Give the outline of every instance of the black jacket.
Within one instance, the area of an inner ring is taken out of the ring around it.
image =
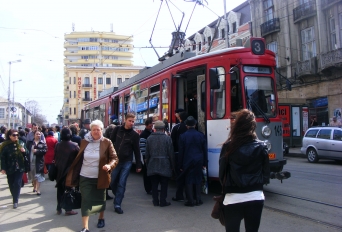
[[[35,166],[36,170],[36,173],[44,173],[44,165],[45,167],[44,161],[44,157],[48,149],[46,143],[42,140],[40,140],[36,146],[34,143],[34,141],[28,141],[27,144],[27,148],[30,155],[31,156],[31,151],[32,147],[38,151],[33,154],[34,155],[36,156]],[[30,160],[32,160],[32,156],[31,158],[30,156]],[[34,144],[34,148],[33,146]]]
[[[227,163],[225,156],[226,149],[229,145],[229,142],[224,144],[221,151],[219,163],[219,176],[221,184],[224,184],[224,193],[245,193],[259,190],[263,190],[263,185],[269,183],[270,172],[269,163],[269,159],[266,145],[260,141],[254,140],[249,143],[243,145],[230,155]],[[224,176],[226,172],[226,179]]]
[[[140,138],[138,133],[132,129],[126,130],[123,124],[123,126],[119,126],[115,127],[111,135],[110,139],[112,142],[117,153],[118,157],[121,163],[122,162],[133,161],[133,152],[134,152],[136,163],[136,168],[139,169],[142,167],[140,151],[139,146],[139,142]]]
[[[79,133],[79,137],[80,135],[81,139],[84,139],[84,136],[90,131],[88,129],[84,128],[82,128]]]
[[[174,152],[178,152],[179,148],[179,141],[180,135],[186,132],[187,130],[187,128],[184,122],[181,122],[173,127],[171,133],[171,137],[174,149]]]

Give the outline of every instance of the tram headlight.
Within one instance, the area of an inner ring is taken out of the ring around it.
[[[267,147],[268,151],[270,151],[272,147],[271,142],[267,140],[264,141]]]
[[[263,136],[267,138],[271,135],[272,131],[271,128],[266,125],[263,127],[262,126],[262,131],[261,132]]]

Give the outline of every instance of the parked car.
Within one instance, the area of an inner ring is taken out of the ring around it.
[[[289,147],[286,142],[283,142],[283,155],[289,154]]]
[[[320,158],[323,159],[330,159],[338,161],[342,160],[342,129],[337,127],[314,127],[307,130],[303,138],[301,150],[301,154],[306,154],[309,162],[314,163],[318,162]]]

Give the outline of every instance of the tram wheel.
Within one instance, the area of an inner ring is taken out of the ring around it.
[[[306,153],[307,153],[307,158],[310,163],[317,163],[319,159],[318,156],[318,155],[315,149],[313,148],[309,148]]]

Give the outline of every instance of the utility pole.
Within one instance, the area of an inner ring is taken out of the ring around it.
[[[225,43],[226,41],[226,47],[229,48],[229,38],[228,23],[226,9],[226,0],[223,0],[224,4],[224,16],[226,24],[225,29],[226,34],[226,38]]]
[[[21,60],[17,60],[15,61],[11,61],[7,62],[9,63],[9,78],[8,93],[8,129],[10,129],[10,115],[11,111],[10,102],[10,93],[11,77],[11,65],[12,63],[16,63],[21,62]]]

